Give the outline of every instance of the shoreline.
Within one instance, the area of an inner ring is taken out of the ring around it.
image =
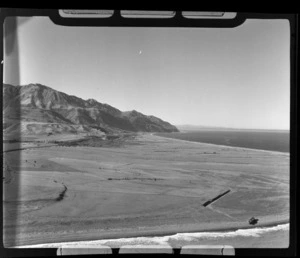
[[[279,169],[264,167],[258,171],[255,167],[254,182],[247,174],[248,169],[252,173],[252,168],[242,163],[231,163],[225,166],[217,164],[214,156],[205,157],[204,163],[199,164],[199,156],[194,150],[207,151],[206,146],[213,146],[212,150],[221,150],[220,145],[174,139],[142,132],[133,142],[142,143],[130,145],[129,151],[130,157],[124,147],[120,152],[119,148],[97,148],[86,146],[78,146],[74,148],[45,148],[43,155],[47,155],[47,160],[38,160],[39,168],[32,171],[44,171],[42,166],[60,170],[53,179],[64,182],[70,190],[68,197],[51,209],[47,206],[36,212],[34,219],[42,226],[52,222],[54,226],[61,222],[62,227],[41,232],[38,226],[28,226],[28,230],[20,231],[17,236],[10,235],[6,240],[7,245],[12,239],[11,246],[54,244],[59,241],[65,244],[76,241],[91,241],[129,238],[167,236],[182,233],[223,233],[241,230],[249,230],[276,226],[289,223],[289,215],[288,206],[282,202],[288,198],[278,190],[286,190],[286,186],[281,184],[274,191],[266,190],[283,179]],[[238,185],[239,193],[235,191],[233,196],[230,195],[224,210],[218,210],[218,205],[211,210],[202,208],[203,201],[215,193],[206,193],[212,183],[220,178],[225,181],[224,185],[216,186],[215,192],[225,188],[230,189],[233,185],[233,181],[239,179],[244,185]],[[164,175],[169,181],[147,183],[147,190],[144,183],[127,181],[118,181],[104,180],[112,177],[119,173],[116,169],[121,169],[124,176],[137,177],[136,172],[142,173],[141,178],[151,176],[156,179],[160,171],[164,171]],[[248,194],[251,189],[256,190],[255,186],[259,190],[258,194],[252,196],[252,202],[262,202],[261,197],[265,198],[266,204],[272,204],[274,195],[282,198],[276,211],[272,209],[267,211],[261,205],[253,210],[250,206],[245,206],[242,201]],[[118,205],[124,205],[124,200],[128,205],[123,207],[128,212],[122,217],[116,217],[116,221],[104,219],[95,221],[99,227],[93,227],[90,220],[81,220],[81,212],[88,216],[116,216]],[[36,160],[40,154],[40,150],[34,149],[29,152],[24,152],[24,164],[29,168],[31,163],[26,160]],[[281,159],[286,155],[264,155],[264,159],[259,159],[258,164],[262,166]],[[243,159],[244,153],[237,151],[231,151],[231,149],[246,149],[232,146],[226,146],[226,150],[230,155],[225,156],[225,160],[238,156]],[[35,183],[30,179],[35,178],[36,172],[28,172],[24,178],[34,186],[45,182],[43,178]],[[150,206],[161,212],[152,214],[161,220],[157,221],[151,216],[145,216],[144,210]],[[69,166],[68,174],[73,169],[89,170],[84,173],[74,173],[72,177],[65,177],[65,170],[64,166]],[[266,170],[273,173],[278,172],[268,180],[268,174],[263,177],[264,181],[257,183],[257,177]],[[221,168],[220,173],[197,173],[199,165],[206,171]],[[83,178],[91,180],[89,191],[82,187],[80,183]],[[257,225],[250,225],[247,220],[253,215],[260,220]],[[63,215],[69,211],[75,219],[71,222]],[[240,175],[235,171],[236,166],[244,168],[245,172]],[[112,186],[121,187],[121,191],[111,192]],[[93,205],[85,202],[89,198],[96,201]],[[131,220],[130,214],[137,214],[137,220]],[[52,187],[56,184],[47,180],[48,188]],[[175,148],[180,150],[174,155],[170,150]],[[236,218],[228,221],[226,213]],[[132,204],[127,200],[137,201],[140,205]],[[251,209],[248,216],[242,209]],[[56,157],[59,153],[62,158],[57,160],[50,157]],[[176,170],[177,166],[181,168],[188,169],[189,173],[184,170]],[[102,160],[95,162],[94,158],[100,156]],[[128,161],[128,157],[133,158],[134,165]],[[261,152],[270,153],[270,151],[254,149]],[[162,150],[166,151],[166,156],[160,155]],[[233,207],[233,213],[228,212],[229,207]],[[60,216],[60,222],[55,221],[56,216]],[[261,157],[252,152],[254,158]],[[120,163],[116,162],[116,157],[120,157]],[[111,208],[110,214],[104,211]],[[191,186],[189,180],[195,180]],[[127,197],[121,198],[121,192]],[[166,200],[170,208],[166,209]],[[251,162],[256,165],[256,158]],[[146,207],[144,200],[149,201]],[[38,222],[41,217],[46,219]],[[102,190],[98,191],[100,183]],[[283,166],[287,159],[283,159]],[[45,170],[45,174],[52,171]],[[145,196],[140,193],[146,191]],[[38,185],[35,191],[39,192]],[[178,216],[173,214],[179,211]],[[180,158],[176,158],[179,152]],[[136,191],[132,192],[132,186]],[[77,157],[78,161],[73,162]]]
[[[247,226],[238,228],[234,227],[223,228],[217,229],[212,228],[204,231],[200,231],[196,229],[187,231],[182,230],[176,231],[172,230],[168,230],[162,233],[160,230],[149,230],[142,232],[133,232],[127,235],[126,237],[122,236],[118,236],[117,233],[111,232],[106,233],[107,237],[101,239],[92,237],[89,237],[84,240],[74,240],[62,242],[53,242],[38,244],[13,246],[9,248],[35,248],[42,247],[40,248],[55,247],[59,247],[65,245],[69,245],[76,244],[77,248],[81,243],[84,247],[85,242],[95,242],[104,241],[102,242],[111,241],[122,241],[138,239],[143,238],[150,238],[170,237],[175,236],[178,234],[218,234],[235,233],[241,230],[266,230],[275,228],[281,226],[286,226],[290,227],[290,223],[289,220],[283,221],[276,223],[265,223],[259,226]]]
[[[233,149],[238,149],[245,150],[243,149],[249,150],[263,152],[265,152],[277,154],[281,154],[290,155],[290,152],[283,152],[279,151],[267,150],[251,148],[235,146],[226,145],[211,143],[200,142],[196,141],[192,141],[180,139],[170,137],[166,137],[158,135],[154,133],[150,133],[151,136],[154,136],[166,139],[176,140],[176,141],[192,143],[211,146],[216,146],[225,147]]]

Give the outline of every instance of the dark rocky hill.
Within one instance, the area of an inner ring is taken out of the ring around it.
[[[176,127],[165,121],[153,116],[148,116],[133,110],[134,111],[123,112],[118,109],[106,104],[101,103],[93,99],[84,100],[78,97],[69,95],[55,90],[49,87],[39,84],[32,84],[21,86],[15,86],[4,83],[3,90],[4,129],[16,128],[15,124],[20,124],[20,121],[26,122],[22,129],[24,131],[34,129],[33,123],[37,126],[42,124],[45,129],[51,125],[51,129],[46,130],[53,130],[59,132],[62,126],[66,132],[70,127],[70,132],[74,132],[78,129],[83,131],[92,129],[101,130],[104,132],[124,131],[143,132],[175,132],[179,130]],[[26,126],[31,123],[31,126]]]

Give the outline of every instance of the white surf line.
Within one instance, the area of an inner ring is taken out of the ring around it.
[[[29,245],[9,247],[12,248],[52,248],[67,247],[80,248],[103,245],[109,245],[109,241],[113,244],[120,243],[121,245],[132,244],[143,244],[145,245],[154,243],[159,246],[167,243],[170,241],[198,241],[202,239],[213,239],[213,240],[218,238],[222,239],[226,238],[243,237],[259,237],[263,234],[268,233],[279,231],[285,231],[289,230],[290,224],[288,223],[284,224],[280,224],[275,226],[267,227],[257,227],[245,229],[239,229],[228,231],[195,232],[191,233],[179,233],[171,235],[162,236],[142,237],[121,238],[117,239],[107,239],[99,240],[83,241],[63,242]]]
[[[278,154],[282,154],[286,156],[288,156],[291,154],[288,152],[284,152],[276,151],[266,150],[243,147],[233,146],[226,145],[222,145],[210,143],[200,142],[184,140],[173,138],[166,137],[157,135],[155,134],[151,134],[151,136],[163,138],[172,141],[172,140],[181,142],[192,143],[200,145],[216,146],[228,148],[232,149],[247,150],[251,150],[259,152],[273,153]]]

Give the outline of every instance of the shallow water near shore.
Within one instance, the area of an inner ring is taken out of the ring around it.
[[[183,233],[179,233],[171,235],[161,236],[138,237],[130,238],[109,239],[90,241],[82,241],[66,242],[46,244],[22,246],[20,247],[29,248],[47,248],[70,247],[83,248],[86,246],[98,246],[102,245],[111,247],[112,248],[119,248],[125,245],[168,245],[174,248],[179,248],[186,245],[230,245],[236,248],[266,247],[266,245],[271,248],[287,248],[289,245],[289,223],[268,227],[258,227],[247,229],[241,229],[229,231],[217,232],[219,231],[207,232]]]
[[[165,137],[190,141],[208,143],[219,145],[248,148],[283,152],[289,152],[289,131],[270,131],[262,130],[258,131],[252,130],[218,130],[209,130],[187,131],[176,133],[156,133],[156,135]]]

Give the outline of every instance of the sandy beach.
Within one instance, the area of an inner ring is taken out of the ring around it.
[[[146,236],[162,236],[186,232],[202,232],[273,226],[289,222],[289,154],[190,142],[165,138],[149,134],[140,134],[136,137],[129,139],[119,146],[90,147],[86,146],[62,146],[47,144],[40,144],[39,148],[33,148],[36,144],[31,142],[30,148],[5,153],[4,208],[4,243],[5,247],[48,243]],[[204,208],[203,203],[229,190],[226,195]],[[249,225],[248,220],[253,216],[258,219],[257,225]],[[270,240],[266,238],[265,245],[271,246]],[[286,232],[284,236],[285,246],[288,240]],[[253,243],[260,247],[264,247],[262,243]]]

